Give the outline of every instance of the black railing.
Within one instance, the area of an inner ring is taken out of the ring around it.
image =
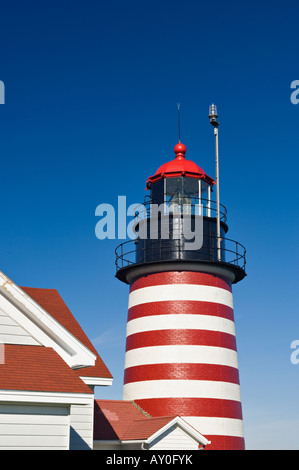
[[[207,262],[215,262],[226,263],[230,265],[242,269],[245,273],[246,257],[246,248],[238,242],[234,240],[226,238],[220,238],[220,260],[217,248],[217,237],[211,236],[209,237],[203,237],[203,243],[201,248],[197,250],[191,250],[185,249],[185,241],[180,239],[174,240],[157,239],[151,243],[147,243],[148,240],[139,239],[127,241],[121,244],[115,249],[116,259],[115,263],[117,272],[121,269],[134,265],[153,262],[179,260],[177,261]]]
[[[190,197],[177,195],[161,204],[156,203],[151,197],[145,197],[143,204],[139,204],[135,206],[136,222],[140,220],[146,219],[151,217],[154,211],[158,210],[164,214],[182,214],[197,215],[215,218],[217,217],[217,204],[215,201],[203,198]],[[219,213],[221,221],[226,223],[227,219],[227,210],[224,205],[220,204]]]

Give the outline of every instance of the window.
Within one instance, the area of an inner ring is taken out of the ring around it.
[[[176,214],[195,214],[195,209],[198,203],[199,194],[199,190],[198,179],[192,178],[188,178],[181,177],[177,178],[165,178],[164,192],[165,196],[166,210]]]

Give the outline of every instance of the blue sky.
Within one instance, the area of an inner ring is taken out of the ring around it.
[[[178,141],[176,104],[181,102],[181,140],[187,147],[187,157],[199,164],[209,175],[214,176],[214,140],[208,117],[208,106],[215,101],[219,110],[220,200],[228,209],[229,237],[243,243],[247,250],[247,278],[234,287],[235,315],[246,445],[247,449],[299,449],[299,419],[298,400],[299,366],[291,363],[291,342],[299,338],[298,289],[298,195],[297,184],[299,136],[299,106],[291,103],[291,81],[298,79],[298,5],[297,1],[229,2],[169,1],[76,1],[12,1],[1,5],[0,54],[0,78],[5,84],[5,105],[0,106],[1,199],[0,268],[19,285],[57,289],[95,345],[114,376],[114,386],[97,392],[97,397],[122,398],[122,392],[128,288],[115,278],[114,252],[119,240],[98,240],[95,235],[95,208],[102,203],[117,204],[117,195],[125,195],[129,204],[143,201],[146,179],[163,163],[173,158],[173,147]]]

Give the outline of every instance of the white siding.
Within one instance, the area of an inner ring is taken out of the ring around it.
[[[22,327],[14,320],[0,307],[0,342],[8,344],[34,345],[38,345],[40,344]]]
[[[127,450],[125,451],[134,450],[142,450],[141,447],[141,442],[129,443],[128,442],[124,444],[117,440],[113,442],[111,441],[104,442],[106,441],[95,441],[94,444],[93,450],[103,450],[120,451]]]
[[[93,397],[88,404],[84,405],[71,405],[70,426],[70,450],[89,450],[93,448],[93,422],[94,402]]]
[[[112,442],[108,441],[107,442],[101,441],[94,441],[93,448],[93,450],[114,450],[118,451],[121,450],[121,445],[119,441]]]
[[[45,406],[13,404],[0,404],[0,450],[67,450],[69,447],[69,406]]]
[[[198,442],[196,441],[184,431],[180,427],[175,426],[170,428],[161,435],[150,444],[149,450],[198,450]]]

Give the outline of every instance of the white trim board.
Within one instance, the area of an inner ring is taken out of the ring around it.
[[[0,390],[0,403],[6,402],[23,403],[35,403],[68,404],[86,404],[94,401],[94,394],[73,393],[51,392],[24,391],[8,390]]]
[[[152,442],[156,439],[166,431],[172,427],[177,426],[178,426],[183,430],[190,436],[202,445],[206,445],[212,443],[188,423],[181,418],[181,417],[178,416],[169,422],[146,440],[145,441],[146,444],[150,444]]]

